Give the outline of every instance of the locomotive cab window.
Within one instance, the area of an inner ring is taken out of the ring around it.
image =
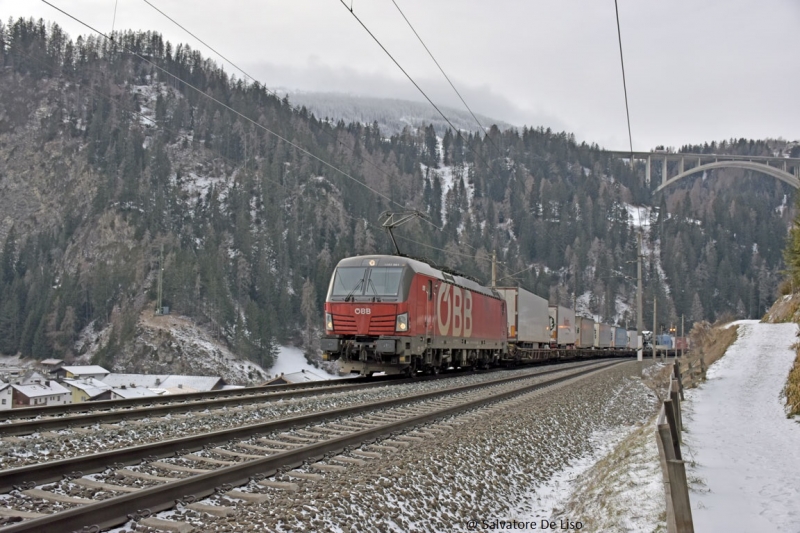
[[[399,291],[403,271],[403,267],[375,267],[370,269],[369,280],[368,285],[364,291],[366,295],[391,296],[397,296]]]
[[[366,267],[339,267],[336,271],[331,292],[331,296],[340,296],[345,297],[351,294],[358,295],[363,293],[364,278],[366,270]]]
[[[335,273],[330,292],[330,297],[341,298],[366,296],[367,297],[395,297],[399,296],[404,273],[404,267],[338,267]]]

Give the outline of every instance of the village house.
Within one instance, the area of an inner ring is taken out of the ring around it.
[[[262,385],[273,385],[292,384],[310,382],[321,381],[325,378],[304,369],[302,371],[286,374],[281,374],[262,384]]]
[[[38,407],[54,405],[63,405],[71,403],[72,397],[70,391],[55,381],[46,380],[41,383],[35,383],[26,385],[20,384],[11,384],[12,394],[12,404],[13,408],[31,407]]]
[[[72,403],[77,403],[89,401],[95,401],[108,400],[112,399],[112,387],[94,378],[72,379],[62,379],[62,384],[70,390],[72,399]]]
[[[88,378],[92,378],[102,380],[111,373],[111,372],[100,366],[94,365],[88,365],[84,366],[63,366],[56,370],[57,376],[62,379],[67,378],[71,379]]]
[[[10,384],[0,382],[0,410],[7,410],[12,408],[12,398],[13,400],[12,389]]]
[[[39,364],[45,372],[46,372],[50,375],[56,374],[59,369],[63,366],[64,360],[50,358],[52,359],[45,359],[39,362]]]
[[[225,387],[225,382],[220,376],[196,376],[174,375],[116,374],[110,374],[100,380],[116,390],[125,387],[129,389],[149,389],[161,394],[176,394],[192,392],[202,392],[221,389]]]

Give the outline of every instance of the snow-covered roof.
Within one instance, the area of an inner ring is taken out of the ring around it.
[[[49,385],[50,386],[37,384],[27,385],[11,385],[13,388],[29,398],[54,395],[69,394],[69,391],[58,383],[51,381]]]
[[[296,383],[309,382],[322,381],[326,379],[307,370],[302,370],[298,372],[283,374],[272,379],[268,383],[282,380],[288,383]]]
[[[4,390],[10,386],[9,384],[4,382],[0,382],[0,391]]]
[[[165,394],[181,394],[195,392],[202,392],[197,390],[190,387],[171,387],[164,389]]]
[[[137,387],[135,388],[113,388],[112,393],[122,398],[134,398],[152,396],[158,396],[160,393],[144,387]]]
[[[91,398],[93,398],[107,391],[112,389],[112,387],[94,378],[84,378],[80,379],[63,379],[64,384],[74,387],[83,391]]]
[[[108,374],[111,372],[100,366],[96,365],[86,365],[84,366],[63,366],[62,369],[76,376],[85,375]]]
[[[126,374],[110,374],[100,379],[105,383],[115,388],[124,387],[136,387],[166,389],[182,387],[186,393],[191,390],[200,391],[206,391],[211,390],[224,384],[221,377],[217,376],[198,376],[164,375]]]
[[[49,366],[53,366],[58,365],[63,363],[64,361],[60,359],[46,359],[41,361],[40,362],[41,365]]]
[[[38,382],[41,383],[49,379],[41,374],[35,371],[30,372],[25,374],[20,381],[20,384],[27,385],[34,384]]]
[[[189,389],[194,389],[194,391],[205,391],[212,390],[219,385],[221,385],[222,378],[218,376],[190,376],[172,375],[162,382],[161,387],[167,389],[178,388],[182,388],[185,392],[189,392]]]

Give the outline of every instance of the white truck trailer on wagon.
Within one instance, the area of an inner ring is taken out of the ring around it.
[[[574,348],[576,341],[576,335],[577,331],[575,317],[575,312],[571,309],[561,306],[549,306],[549,316],[550,346],[553,348]]]
[[[548,347],[550,340],[550,334],[548,320],[548,301],[524,289],[517,287],[496,289],[504,299],[507,307],[508,329],[508,335],[509,343],[515,343],[518,347],[526,349],[536,349]]]

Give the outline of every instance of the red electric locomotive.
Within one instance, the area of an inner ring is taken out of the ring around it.
[[[507,323],[505,302],[497,292],[466,278],[441,271],[423,262],[399,256],[373,255],[347,258],[338,264],[331,280],[325,304],[325,336],[320,340],[324,360],[339,360],[341,371],[366,375],[378,372],[411,374],[417,370],[434,372],[451,367],[485,367],[498,362],[507,349]]]

